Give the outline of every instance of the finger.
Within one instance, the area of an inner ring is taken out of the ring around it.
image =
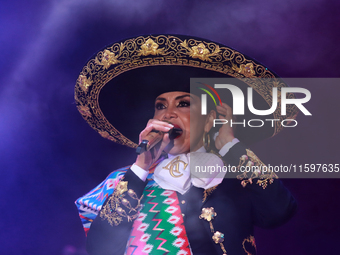
[[[160,131],[165,133],[169,131],[172,127],[161,125],[153,123],[154,124],[149,125],[154,128],[151,130],[153,131]]]
[[[141,131],[140,136],[145,135],[149,133],[153,130],[154,126],[151,124],[149,125],[145,128],[145,129]]]
[[[221,104],[223,105],[217,105],[216,107],[218,108],[227,110],[227,111],[232,109],[228,104],[224,103]]]
[[[221,106],[216,106],[216,108],[217,112],[224,115],[227,114],[228,110],[227,112],[227,109]]]
[[[224,109],[218,109],[217,112],[218,114],[223,115],[221,116],[225,118],[227,115],[228,117],[228,112]]]
[[[171,141],[169,137],[169,135],[167,132],[163,137],[163,139],[160,146],[159,151],[161,154],[162,152],[165,148],[165,147],[169,145]]]
[[[163,138],[163,142],[166,143],[166,146],[170,141],[169,133],[166,133]]]
[[[227,109],[231,109],[231,108],[228,104],[224,103],[222,103],[222,106]]]
[[[166,133],[163,137],[162,142],[159,143],[153,147],[150,151],[151,154],[154,161],[158,159],[161,155],[167,145],[171,142],[168,133]]]
[[[147,127],[140,133],[139,138],[139,142],[143,141],[144,140],[154,140],[161,139],[164,133],[168,131],[168,128],[163,127],[164,130],[161,130],[161,128],[155,128],[154,125],[151,125]],[[161,131],[161,133],[156,134],[154,131],[157,130]],[[158,137],[160,138],[157,138]]]
[[[142,131],[143,133],[153,131],[151,130],[156,130],[164,132],[170,131],[169,130],[174,127],[172,124],[171,124],[156,120],[149,120],[149,121],[146,128]]]
[[[155,131],[156,130],[164,132],[167,132],[175,126],[173,125],[172,124],[157,120],[150,120],[147,125],[147,127],[152,125]]]
[[[232,115],[232,108],[227,104],[223,103],[222,106],[223,110],[224,108],[223,112],[224,112],[226,116],[231,117]]]
[[[148,121],[148,125],[151,124],[155,124],[163,126],[167,126],[172,128],[175,126],[170,123],[163,121],[155,119],[151,119]]]

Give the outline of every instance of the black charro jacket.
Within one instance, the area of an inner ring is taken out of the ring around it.
[[[223,244],[226,250],[228,255],[255,255],[256,251],[254,235],[254,226],[265,228],[272,228],[281,225],[290,219],[295,213],[297,206],[293,197],[280,181],[276,179],[265,188],[257,184],[256,178],[250,183],[243,187],[240,180],[235,177],[240,173],[228,173],[231,178],[227,178],[212,191],[206,194],[202,188],[191,187],[189,191],[183,195],[177,193],[184,221],[185,226],[191,249],[194,255],[218,255],[223,254],[221,247],[212,240],[212,233],[208,222],[199,218],[202,208],[213,207],[217,215],[212,221],[214,230],[224,233],[224,240]],[[91,225],[90,229],[87,236],[87,250],[90,255],[117,255],[124,254],[127,241],[129,237],[133,221],[128,221],[126,217],[117,226],[111,225],[108,221],[97,216]],[[222,159],[230,165],[239,166],[241,157],[248,154],[246,148],[241,142],[232,147],[229,151]],[[133,189],[136,193],[140,198],[147,182],[143,182],[129,169],[123,178],[128,184],[128,189]],[[132,205],[136,204],[135,200],[129,199]]]

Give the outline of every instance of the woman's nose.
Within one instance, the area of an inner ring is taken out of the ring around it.
[[[173,118],[177,118],[177,115],[176,110],[171,107],[172,108],[167,108],[166,112],[164,113],[163,118],[164,120],[168,120]]]

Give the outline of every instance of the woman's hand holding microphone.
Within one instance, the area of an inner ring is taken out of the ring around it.
[[[158,160],[166,146],[170,144],[169,131],[174,127],[172,124],[162,121],[154,119],[150,119],[147,124],[146,128],[141,132],[139,136],[139,140],[140,146],[143,145],[143,140],[147,149],[147,150],[139,152],[135,164],[145,170],[148,171],[148,170],[154,162]],[[146,146],[150,146],[150,150],[148,147]],[[147,143],[144,141],[149,141]]]

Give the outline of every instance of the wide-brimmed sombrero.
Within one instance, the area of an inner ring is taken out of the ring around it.
[[[106,47],[94,55],[83,68],[77,80],[75,88],[75,100],[79,111],[88,124],[102,136],[114,142],[134,148],[137,146],[139,133],[145,128],[147,121],[153,117],[154,105],[155,98],[162,93],[173,91],[190,91],[190,78],[236,78],[239,87],[246,93],[248,87],[252,87],[254,91],[254,105],[259,109],[268,109],[273,105],[272,88],[277,86],[279,95],[275,112],[267,116],[254,116],[258,119],[273,119],[280,120],[261,128],[236,128],[236,137],[245,143],[250,144],[277,135],[283,128],[280,122],[285,119],[295,119],[298,109],[293,105],[287,105],[286,116],[281,116],[280,92],[282,87],[289,86],[271,70],[249,57],[227,46],[207,40],[183,35],[147,35],[120,41]],[[255,119],[249,111],[245,111],[244,119]],[[294,94],[288,93],[286,98],[295,98]]]

